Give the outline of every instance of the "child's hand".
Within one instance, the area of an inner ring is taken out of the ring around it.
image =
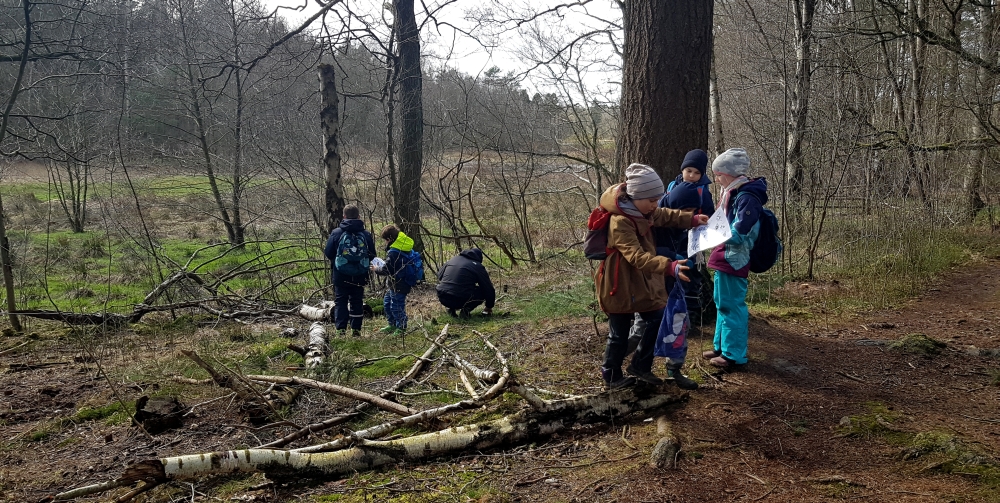
[[[703,214],[695,216],[699,226],[702,225],[706,225],[709,219],[709,216]]]
[[[669,270],[675,278],[686,282],[690,282],[689,277],[682,272],[686,271],[691,269],[685,265],[681,265],[685,262],[678,261],[674,261],[671,265]]]

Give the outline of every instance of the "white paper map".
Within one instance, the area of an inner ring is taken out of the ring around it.
[[[711,249],[727,241],[731,236],[731,231],[729,222],[725,214],[725,208],[718,208],[709,219],[706,225],[699,226],[688,231],[688,257],[692,256],[699,252]]]

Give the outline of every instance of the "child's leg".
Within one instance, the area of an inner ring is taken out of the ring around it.
[[[713,293],[713,297],[717,312],[717,318],[715,326],[715,331],[713,339],[713,350],[717,353],[721,353],[722,339],[722,335],[724,324],[724,319],[723,306],[724,300],[721,294],[722,290],[720,284],[722,280],[721,276],[723,273],[716,271],[713,282],[714,286]]]
[[[392,307],[393,302],[393,292],[391,289],[387,289],[384,295],[383,302],[384,313],[388,322],[389,326],[396,326],[395,314]]]
[[[395,322],[395,326],[404,330],[407,326],[408,318],[405,309],[407,293],[394,292],[392,297],[392,306]]]
[[[634,320],[629,333],[628,344],[626,355],[631,354],[635,351],[639,344],[646,329],[648,324],[643,319],[640,313],[634,313]]]
[[[628,344],[628,338],[629,330],[632,324],[633,318],[633,314],[608,314],[609,320],[609,331],[604,358],[604,362],[602,366],[602,376],[605,382],[612,382],[622,378],[622,363],[626,355]]]
[[[748,320],[748,314],[746,299],[748,280],[743,278],[716,271],[716,298],[722,301],[717,303],[719,310],[716,338],[721,342],[717,348],[722,349],[722,356],[738,364],[747,364]]]
[[[335,285],[335,302],[334,313],[335,325],[337,330],[343,330],[347,328],[349,317],[349,288],[345,285],[339,286]]]
[[[630,365],[631,369],[641,372],[646,372],[651,371],[652,365],[654,358],[654,350],[657,334],[663,319],[664,309],[640,313],[642,319],[646,325],[634,354]]]
[[[348,294],[350,327],[354,330],[361,330],[363,322],[364,287],[359,285],[350,285]]]

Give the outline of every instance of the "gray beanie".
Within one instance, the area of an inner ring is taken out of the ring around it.
[[[741,176],[746,174],[750,166],[750,160],[744,148],[731,148],[718,156],[713,162],[711,171],[736,177]]]
[[[662,196],[664,192],[664,186],[662,181],[655,171],[649,166],[643,164],[633,163],[628,166],[625,171],[626,177],[626,193],[633,199],[649,199]]]

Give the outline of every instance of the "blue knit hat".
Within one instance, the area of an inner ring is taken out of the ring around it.
[[[693,167],[699,170],[702,175],[705,175],[708,161],[708,157],[706,152],[700,149],[694,149],[687,153],[680,167],[681,171],[687,167]]]

